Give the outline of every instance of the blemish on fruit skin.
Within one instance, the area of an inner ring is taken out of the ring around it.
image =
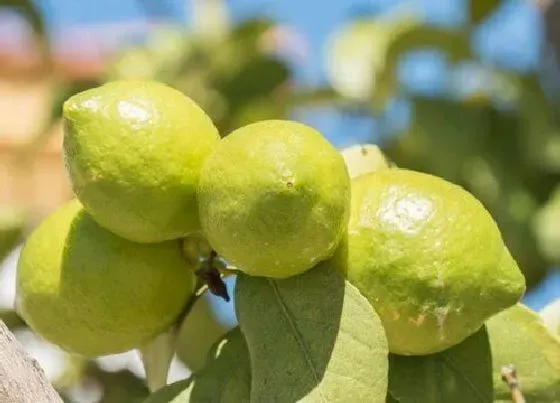
[[[417,326],[421,326],[423,323],[425,319],[425,314],[419,314],[417,318],[415,318],[409,317],[408,321],[413,324]]]
[[[449,309],[446,305],[446,307],[436,307],[435,309],[435,313],[440,340],[444,340],[445,338],[445,333],[444,329],[445,323],[446,318],[449,311]]]

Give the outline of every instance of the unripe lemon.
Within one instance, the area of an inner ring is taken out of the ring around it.
[[[66,164],[74,191],[84,207],[100,225],[120,236],[136,242],[157,242],[179,238],[199,230],[196,191],[203,161],[219,141],[219,134],[209,117],[190,99],[178,91],[158,82],[146,81],[116,81],[74,95],[64,103],[63,114],[65,123],[64,152]]]
[[[178,240],[149,244],[140,244],[123,239],[99,226],[83,209],[76,199],[61,207],[49,216],[37,227],[26,241],[17,265],[17,310],[33,330],[47,340],[68,351],[86,356],[97,356],[122,352],[138,347],[163,331],[175,321],[194,291],[195,280],[193,270],[181,259],[181,247]]]
[[[222,140],[206,161],[202,171],[199,189],[199,207],[202,230],[211,246],[235,267],[251,275],[281,278],[299,274],[332,255],[346,227],[349,213],[350,184],[349,176],[342,156],[319,132],[303,124],[289,121],[273,120],[255,123],[238,129]]]
[[[351,213],[347,237],[328,264],[336,266],[368,299],[383,320],[391,352],[404,355],[423,355],[441,351],[459,343],[478,330],[489,317],[515,304],[525,292],[525,280],[502,240],[498,227],[483,205],[468,192],[458,186],[431,175],[400,169],[393,169],[366,174],[353,180]]]

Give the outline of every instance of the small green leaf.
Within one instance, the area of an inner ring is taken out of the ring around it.
[[[470,9],[469,7],[470,15],[470,22],[473,24],[478,24],[487,17],[497,8],[500,3],[500,0],[469,0]]]
[[[236,309],[241,328],[246,338],[250,354],[253,379],[251,390],[251,402],[263,402],[274,401],[279,403],[308,402],[385,402],[387,390],[388,346],[380,320],[366,299],[338,273],[323,266],[319,266],[303,274],[286,279],[277,280],[241,275],[237,278],[236,293]]]
[[[389,393],[398,403],[413,403],[417,402],[428,403],[469,402],[469,403],[486,402],[491,403],[493,399],[492,370],[490,347],[486,328],[482,329],[461,343],[440,353],[423,356],[408,356],[390,355],[389,376]]]
[[[189,379],[177,382],[166,387],[151,395],[144,403],[245,403],[249,401],[251,378],[251,372],[249,360],[249,354],[245,340],[239,328],[238,326],[222,338],[214,347],[209,356],[209,363],[203,370]]]
[[[493,317],[487,322],[487,327],[492,351],[494,382],[494,394],[496,399],[510,400],[510,393],[506,384],[502,382],[500,372],[502,366],[511,364],[515,366],[522,391],[527,401],[531,403],[551,403],[560,401],[560,340],[548,332],[538,315],[522,304],[518,304]]]

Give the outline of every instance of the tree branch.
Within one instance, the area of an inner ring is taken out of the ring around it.
[[[62,400],[47,379],[39,364],[26,353],[23,348],[6,326],[0,319],[0,402],[7,403],[62,403]]]

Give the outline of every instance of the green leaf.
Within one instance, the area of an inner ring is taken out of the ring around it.
[[[497,8],[500,3],[500,0],[469,0],[470,9],[469,7],[470,21],[473,24],[478,24],[487,17]]]
[[[203,370],[189,379],[177,382],[166,387],[151,395],[144,403],[244,403],[249,401],[251,378],[251,371],[247,344],[238,326],[222,338],[214,347],[209,357],[209,363]]]
[[[176,403],[189,402],[190,387],[192,383],[192,379],[188,378],[173,383],[159,390],[155,393],[151,394],[143,403]]]
[[[388,346],[380,320],[366,299],[338,273],[323,266],[319,266],[304,273],[287,279],[277,280],[239,275],[236,286],[236,304],[237,316],[249,348],[253,378],[251,393],[251,402],[267,402],[273,397],[277,403],[310,402],[385,402],[387,390]]]
[[[181,325],[180,331],[177,342],[177,355],[181,361],[185,363],[190,370],[194,372],[198,372],[205,366],[209,351],[218,340],[231,329],[225,324],[221,322],[211,307],[209,296],[206,294],[196,301]]]
[[[548,331],[537,314],[521,304],[517,305],[504,311],[487,321],[487,327],[492,351],[495,399],[510,400],[510,393],[508,387],[501,379],[500,371],[502,366],[512,364],[516,367],[522,391],[527,401],[531,403],[560,402],[560,340]]]
[[[461,343],[440,353],[423,356],[402,356],[391,354],[389,362],[389,391],[391,396],[400,403],[411,403],[415,402],[430,403],[465,402],[486,402],[491,403],[493,399],[492,365],[489,341],[486,329],[482,329]]]
[[[560,298],[548,304],[541,310],[539,314],[548,330],[553,334],[560,337]]]

